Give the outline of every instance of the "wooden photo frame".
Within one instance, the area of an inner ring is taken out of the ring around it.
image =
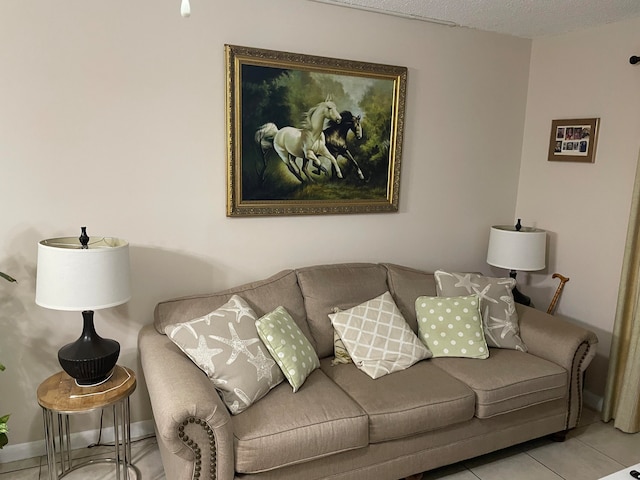
[[[599,118],[587,118],[583,119],[552,120],[548,156],[548,161],[557,161],[591,163],[595,162],[595,155],[597,144],[599,124]]]
[[[402,140],[404,121],[407,69],[402,67],[368,63],[229,45],[225,45],[227,82],[226,113],[228,139],[227,216],[325,214],[393,212],[398,210]]]

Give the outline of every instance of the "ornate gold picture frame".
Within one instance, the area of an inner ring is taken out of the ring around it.
[[[227,82],[226,107],[228,141],[227,216],[236,216],[366,213],[398,211],[398,205],[407,72],[407,68],[229,45],[225,45]]]

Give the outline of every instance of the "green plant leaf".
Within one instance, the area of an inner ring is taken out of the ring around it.
[[[17,280],[10,276],[2,272],[0,272],[0,277],[1,277],[10,282],[17,282]]]
[[[5,370],[5,366],[1,364],[0,365],[0,371],[4,371]]]
[[[7,424],[8,418],[9,420],[10,415],[6,415],[2,417],[0,417],[0,448],[4,447],[8,442],[8,439],[7,434],[9,430]]]

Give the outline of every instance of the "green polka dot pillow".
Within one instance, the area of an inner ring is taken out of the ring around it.
[[[415,303],[420,339],[431,351],[434,357],[461,357],[483,359],[488,358],[489,354],[483,331],[478,295],[456,297],[432,297],[422,296],[417,298]]]
[[[269,352],[280,368],[295,392],[302,386],[309,374],[320,366],[318,357],[313,347],[283,306],[281,306],[257,320],[255,324],[259,335]]]

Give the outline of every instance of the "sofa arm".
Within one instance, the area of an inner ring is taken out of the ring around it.
[[[567,418],[567,429],[575,427],[579,420],[582,409],[583,374],[596,353],[596,347],[598,340],[594,333],[577,325],[558,315],[553,316],[539,310],[517,304],[521,337],[531,354],[545,359],[564,367],[569,373],[569,410]]]
[[[234,476],[234,457],[232,424],[229,413],[208,377],[189,359],[173,343],[166,335],[159,334],[151,324],[141,328],[138,339],[141,363],[152,406],[158,442],[162,444],[163,462],[168,478],[184,480],[199,479],[233,480]]]

